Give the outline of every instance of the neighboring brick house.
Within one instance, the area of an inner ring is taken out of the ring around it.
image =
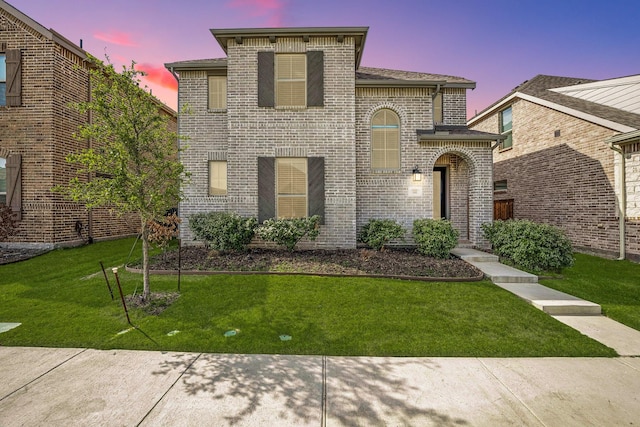
[[[553,224],[564,229],[578,250],[590,251],[612,256],[616,255],[640,260],[640,135],[640,75],[600,81],[574,78],[539,75],[521,85],[468,122],[470,129],[488,132],[502,132],[506,138],[494,155],[494,190],[496,217],[511,217]],[[626,215],[619,215],[620,208],[625,210]],[[623,151],[624,156],[612,149]],[[623,169],[625,173],[624,179],[620,173]]]
[[[306,247],[356,248],[358,230],[370,219],[394,218],[410,231],[415,218],[449,217],[464,239],[478,246],[487,246],[479,227],[492,219],[492,146],[501,135],[467,130],[466,124],[466,90],[474,88],[475,83],[464,78],[404,71],[360,67],[368,27],[331,27],[327,28],[217,29],[211,31],[228,58],[185,61],[165,65],[179,80],[178,109],[187,106],[190,112],[179,116],[179,133],[188,138],[182,160],[191,175],[191,181],[184,189],[186,200],[180,204],[180,214],[184,220],[180,235],[187,243],[194,241],[188,226],[189,215],[197,212],[230,211],[264,220],[268,218],[302,217],[318,214],[324,219],[319,238]]]
[[[91,141],[78,141],[73,136],[79,125],[90,119],[69,107],[69,103],[87,101],[89,92],[89,81],[85,51],[56,32],[45,28],[4,1],[0,0],[0,202],[10,205],[19,220],[18,233],[3,245],[52,247],[80,244],[92,238],[97,239],[134,234],[139,228],[139,220],[133,215],[118,217],[105,209],[86,210],[83,205],[65,200],[61,194],[51,192],[52,186],[68,183],[74,171],[64,159],[70,152],[90,147]],[[165,112],[175,117],[173,110],[165,108]]]

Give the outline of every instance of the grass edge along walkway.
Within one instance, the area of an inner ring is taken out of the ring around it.
[[[106,268],[125,264],[134,239],[121,239],[78,248],[56,250],[28,261],[0,266],[0,322],[21,322],[21,326],[0,335],[0,345],[140,349],[224,353],[349,355],[356,356],[450,356],[462,357],[615,356],[614,351],[551,318],[518,298],[486,281],[470,283],[430,283],[389,279],[292,276],[182,276],[181,297],[157,317],[138,310],[130,310],[132,322],[139,330],[129,328],[118,299],[111,300],[98,263],[102,260]],[[140,292],[142,277],[122,271],[120,277],[125,293]],[[152,291],[176,291],[176,277],[153,276],[151,285]]]

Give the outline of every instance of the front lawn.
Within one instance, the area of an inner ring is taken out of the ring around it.
[[[594,256],[576,253],[575,258],[575,264],[570,268],[563,270],[563,279],[541,280],[541,284],[601,305],[604,315],[640,331],[640,264],[627,261],[621,261],[606,259]]]
[[[115,292],[115,279],[109,267],[124,264],[134,239],[124,239],[73,249],[57,250],[27,261],[0,266],[0,322],[21,322],[21,326],[0,335],[1,345],[145,349],[205,352],[394,356],[521,357],[532,356],[615,356],[614,351],[584,336],[487,281],[466,283],[452,282],[420,282],[389,279],[260,275],[182,276],[181,296],[166,310],[155,317],[137,309],[130,309],[131,320],[139,329],[132,329],[127,323],[119,299],[111,300],[99,264],[103,260]],[[119,274],[125,293],[141,292],[141,276],[121,270]],[[177,291],[176,276],[152,276],[151,291]],[[133,257],[140,256],[137,248]]]

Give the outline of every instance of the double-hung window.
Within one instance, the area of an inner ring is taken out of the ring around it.
[[[287,218],[303,218],[308,216],[308,201],[307,158],[276,158],[276,213],[278,219]]]
[[[227,98],[227,76],[216,76],[212,75],[208,77],[208,110],[226,110],[227,106],[226,104]]]
[[[400,121],[398,115],[390,109],[382,109],[375,113],[371,122],[371,168],[374,170],[381,170],[383,171],[400,169]]]
[[[500,149],[504,149],[511,148],[513,144],[512,133],[512,108],[508,107],[500,112],[500,132],[505,138],[500,144]]]
[[[6,54],[0,54],[0,106],[7,106],[6,99],[6,61]]]
[[[209,196],[227,196],[227,161],[209,161]]]
[[[277,107],[306,107],[307,71],[307,59],[306,54],[277,54],[275,57],[275,96],[276,94],[275,102]]]
[[[7,179],[6,168],[6,160],[7,159],[0,157],[0,204],[6,204]]]

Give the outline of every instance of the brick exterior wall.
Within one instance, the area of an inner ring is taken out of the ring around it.
[[[126,215],[119,217],[107,209],[95,209],[90,213],[82,205],[68,201],[61,195],[51,191],[52,186],[68,183],[73,171],[65,159],[69,153],[88,147],[88,141],[78,141],[72,135],[88,118],[69,107],[69,103],[86,101],[88,96],[88,74],[83,59],[0,8],[0,42],[5,43],[7,49],[20,49],[22,53],[22,104],[18,107],[0,107],[0,156],[5,157],[14,154],[22,154],[22,219],[19,224],[18,234],[10,238],[9,244],[17,246],[64,246],[82,244],[90,236],[96,240],[134,234],[139,230],[139,221],[135,215]],[[77,222],[83,228],[79,235],[76,229]]]
[[[507,190],[494,193],[495,200],[514,199],[514,217],[555,225],[563,229],[572,241],[576,249],[608,255],[617,255],[619,248],[619,234],[615,188],[614,153],[604,141],[618,132],[528,101],[519,99],[512,104],[513,122],[513,148],[494,152],[494,181],[507,180]],[[638,219],[629,218],[627,222],[627,251],[632,258],[640,255],[638,240]],[[474,124],[473,129],[488,132],[499,132],[497,112]],[[633,179],[634,173],[632,168],[627,173],[627,177]]]
[[[191,182],[184,187],[186,199],[180,204],[181,236],[185,244],[196,244],[188,225],[190,215],[198,212],[229,211],[245,216],[258,217],[258,178],[257,163],[259,157],[324,157],[325,201],[325,221],[317,241],[301,244],[301,248],[352,248],[356,246],[358,230],[370,219],[393,218],[409,230],[407,243],[411,243],[410,232],[414,218],[432,218],[433,210],[433,169],[435,165],[447,167],[449,216],[462,237],[486,248],[486,241],[481,237],[480,224],[492,220],[491,142],[442,141],[419,143],[417,129],[433,129],[432,108],[432,88],[356,88],[354,40],[347,36],[339,43],[335,37],[311,36],[306,43],[300,38],[279,37],[272,43],[267,37],[243,38],[241,45],[230,39],[227,48],[227,111],[207,111],[207,71],[180,70],[179,109],[188,105],[191,113],[180,116],[180,133],[188,137],[182,161],[191,174]],[[293,52],[324,51],[324,106],[293,110],[258,106],[258,55],[260,51]],[[370,165],[370,128],[372,115],[381,108],[390,108],[399,115],[401,123],[401,170],[389,173],[372,172]],[[443,91],[444,125],[466,125],[466,90],[446,87]],[[208,160],[227,160],[227,196],[208,196]],[[423,180],[414,184],[411,173],[416,165],[423,171]]]

